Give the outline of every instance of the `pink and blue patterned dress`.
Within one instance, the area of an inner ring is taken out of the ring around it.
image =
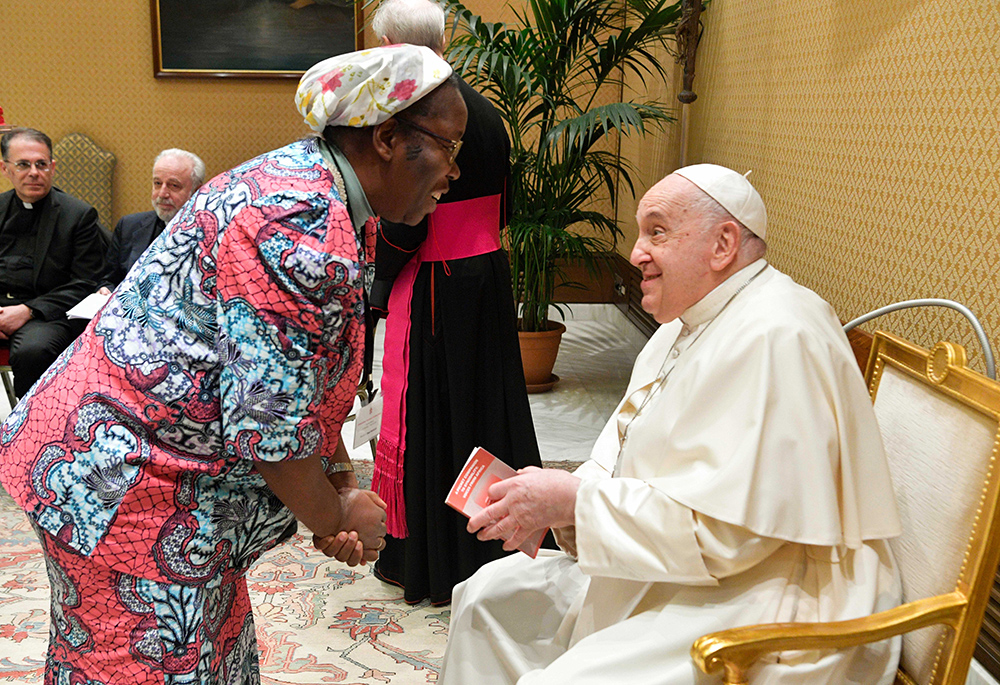
[[[332,454],[355,395],[363,359],[365,247],[375,236],[358,236],[314,139],[300,141],[253,159],[211,180],[193,197],[132,270],[82,336],[51,367],[0,428],[0,481],[31,518],[45,547],[54,600],[46,683],[256,683],[257,649],[243,574],[250,564],[294,530],[295,518],[268,488],[252,464]]]

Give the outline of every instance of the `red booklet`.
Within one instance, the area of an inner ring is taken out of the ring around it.
[[[473,451],[459,474],[446,499],[446,504],[470,518],[490,504],[488,488],[495,483],[515,475],[516,471],[482,447],[476,447]],[[539,531],[524,541],[518,549],[535,559],[547,529]]]

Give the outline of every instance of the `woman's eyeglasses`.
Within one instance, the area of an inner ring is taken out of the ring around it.
[[[434,138],[441,142],[443,146],[450,152],[449,165],[454,163],[463,144],[463,140],[455,140],[442,136],[416,124],[409,120],[396,115],[396,120],[416,130]]]

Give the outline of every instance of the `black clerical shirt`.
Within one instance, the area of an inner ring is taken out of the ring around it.
[[[0,306],[17,304],[34,297],[34,258],[40,217],[50,201],[51,196],[47,195],[38,202],[27,204],[15,197],[10,204],[0,232]]]

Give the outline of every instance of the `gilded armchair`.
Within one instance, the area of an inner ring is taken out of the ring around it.
[[[904,530],[891,544],[903,579],[903,606],[854,620],[823,624],[794,623],[750,626],[708,634],[695,642],[690,653],[701,671],[721,675],[727,685],[751,683],[755,660],[765,655],[786,650],[842,649],[902,634],[903,644],[897,683],[928,685],[959,685],[965,682],[1000,556],[997,455],[1000,432],[1000,384],[967,368],[964,348],[950,343],[938,343],[931,352],[882,332],[876,334],[866,374],[891,470]]]

